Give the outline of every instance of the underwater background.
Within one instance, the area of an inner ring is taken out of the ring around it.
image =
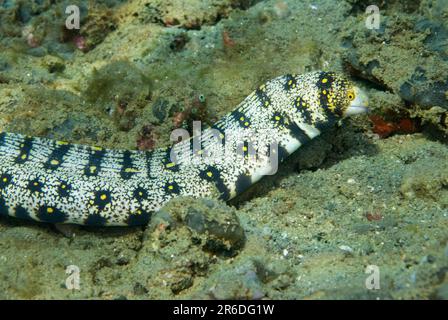
[[[149,150],[170,145],[170,131],[180,127],[189,129],[194,119],[209,125],[231,110],[260,84],[279,75],[329,69],[345,74],[369,94],[371,113],[347,121],[301,148],[281,166],[277,175],[267,177],[229,204],[210,199],[174,199],[167,204],[146,228],[91,228],[75,226],[56,226],[0,217],[0,299],[448,299],[448,0],[397,1],[329,0],[304,1],[284,0],[166,0],[100,1],[0,0],[0,130],[111,148]],[[69,29],[65,26],[73,5],[80,9],[80,28]],[[67,280],[74,265],[79,273],[79,288],[67,289]],[[379,7],[379,20],[371,20],[374,11],[365,12],[371,4]],[[183,218],[193,213],[201,225],[194,225]]]

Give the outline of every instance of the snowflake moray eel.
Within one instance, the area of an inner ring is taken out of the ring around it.
[[[181,141],[170,148],[147,151],[111,150],[4,132],[0,133],[0,214],[51,223],[69,223],[98,226],[127,226],[148,224],[152,214],[160,208],[170,199],[177,196],[214,197],[227,201],[244,191],[272,169],[272,163],[268,161],[274,154],[280,162],[304,144],[345,117],[366,112],[368,100],[365,94],[342,76],[332,72],[317,71],[300,75],[289,74],[272,79],[259,87],[240,103],[236,109],[226,115],[211,127],[204,130],[199,139],[200,149],[193,145],[199,141],[195,137]],[[250,147],[256,153],[248,153]],[[228,156],[233,153],[240,158]]]

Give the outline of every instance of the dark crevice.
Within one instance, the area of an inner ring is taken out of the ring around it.
[[[373,88],[377,90],[382,91],[393,93],[393,89],[388,86],[383,82],[375,77],[372,72],[375,68],[379,67],[379,64],[377,60],[373,60],[366,66],[361,66],[356,59],[350,59],[346,57],[343,60],[344,67],[347,73],[357,80],[369,87]]]

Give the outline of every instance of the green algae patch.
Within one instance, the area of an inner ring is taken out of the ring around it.
[[[11,107],[3,111],[4,126],[5,130],[32,135],[42,136],[46,136],[50,138],[68,141],[74,141],[95,144],[98,140],[110,135],[112,124],[109,120],[104,118],[101,112],[88,109],[89,104],[77,95],[67,90],[58,90],[52,89],[38,85],[30,85],[28,86],[22,86],[22,90],[11,90],[8,97]]]
[[[151,95],[151,83],[148,77],[139,69],[133,64],[128,61],[116,61],[106,65],[98,70],[94,69],[90,78],[88,81],[87,87],[83,94],[88,101],[94,103],[106,103],[112,101],[129,100],[135,97],[143,96],[146,97]]]
[[[146,107],[151,97],[151,81],[144,73],[133,64],[127,61],[116,61],[102,67],[98,70],[94,69],[87,83],[87,86],[83,93],[84,97],[97,108],[103,112],[111,115],[119,130],[128,131],[135,126],[136,118],[141,114],[141,110]]]

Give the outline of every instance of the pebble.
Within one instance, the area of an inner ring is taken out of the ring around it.
[[[340,248],[339,249],[345,252],[345,253],[349,253],[351,254],[353,253],[353,249],[350,247],[346,245],[342,245],[338,247]]]

